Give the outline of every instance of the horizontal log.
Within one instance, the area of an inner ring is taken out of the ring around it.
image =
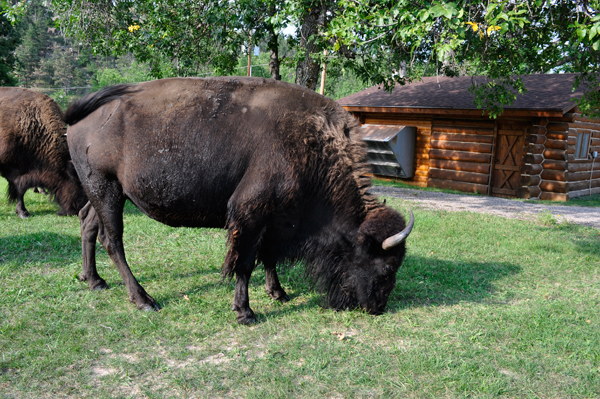
[[[576,145],[577,139],[577,137],[576,136],[572,136],[570,134],[567,141],[568,145]]]
[[[493,136],[494,132],[493,128],[489,129],[472,127],[447,126],[442,126],[434,125],[432,129],[432,133],[446,133],[465,134],[469,134],[487,136]]]
[[[587,180],[588,181],[590,180],[590,176],[593,179],[600,179],[600,170],[590,171],[592,170],[586,170],[588,171],[572,172],[567,173],[567,181],[572,182]]]
[[[434,132],[432,135],[432,140],[457,141],[461,142],[484,143],[493,144],[493,136],[480,135],[474,134],[453,133],[439,132]]]
[[[594,123],[596,123],[599,121],[596,119],[591,118],[588,116],[576,112],[574,113],[565,114],[565,116],[569,115],[573,115],[574,122]]]
[[[537,144],[543,144],[545,143],[547,139],[545,135],[539,134],[532,134],[530,135],[526,135],[525,137],[525,141],[526,143]]]
[[[490,121],[478,119],[435,119],[432,123],[436,126],[455,126],[478,127],[482,127],[492,129],[494,128],[494,121]]]
[[[415,169],[417,171],[427,171],[429,169],[429,165],[423,164],[418,164]]]
[[[437,149],[447,150],[462,151],[466,151],[480,153],[491,153],[492,146],[491,144],[477,143],[469,143],[453,141],[431,140],[431,147]]]
[[[576,121],[576,114],[574,113],[566,113],[563,117],[557,118],[552,118],[552,121],[565,122],[569,123],[572,122]]]
[[[559,140],[567,140],[569,135],[569,134],[565,132],[566,133],[553,132],[549,132],[545,135],[548,139]]]
[[[567,158],[567,152],[564,150],[550,149],[546,149],[543,154],[545,159],[562,160],[566,160]]]
[[[561,170],[566,170],[567,164],[565,161],[554,160],[548,159],[550,160],[545,160],[542,165],[543,165],[544,169]]]
[[[526,134],[529,135],[536,135],[545,136],[545,135],[547,132],[546,128],[542,126],[531,126],[526,129]]]
[[[441,169],[453,170],[470,172],[481,173],[489,173],[490,168],[490,164],[470,162],[451,161],[445,160],[436,159],[432,159],[430,162],[430,167]]]
[[[523,162],[527,164],[541,164],[544,160],[544,159],[543,155],[539,154],[527,154],[523,156]]]
[[[489,180],[489,174],[476,173],[460,171],[450,170],[431,168],[429,171],[429,177],[432,178],[446,179],[450,180],[457,181],[480,184],[487,184]]]
[[[418,160],[428,160],[430,159],[430,155],[428,154],[415,154],[414,157]]]
[[[546,148],[555,149],[560,149],[565,150],[567,147],[567,141],[563,140],[556,140],[550,139],[546,141],[545,146]]]
[[[593,162],[593,164],[591,160],[590,161],[576,162],[578,163],[573,162],[569,162],[568,165],[568,172],[578,172],[585,171],[589,172],[592,168],[592,164],[594,170],[600,170],[600,162]],[[597,160],[600,161],[600,158]]]
[[[600,146],[600,137],[597,138],[593,137],[590,140],[590,145],[594,147],[599,146]]]
[[[565,132],[569,130],[570,126],[570,124],[565,122],[549,122],[546,126],[547,131],[550,132],[550,131],[555,132]]]
[[[568,194],[563,193],[547,192],[542,192],[539,197],[540,200],[555,201],[561,201],[563,202],[568,200]]]
[[[569,186],[569,191],[577,191],[585,189],[590,187],[590,182],[589,180],[587,181],[582,181],[569,183],[568,188]],[[591,188],[595,188],[600,187],[600,179],[595,179],[591,181]]]
[[[521,175],[519,179],[519,184],[522,186],[537,186],[541,183],[541,179],[540,175]]]
[[[575,128],[580,129],[578,128],[600,131],[600,123],[593,123],[581,122],[577,121],[569,124],[571,128]]]
[[[568,155],[575,154],[575,146],[568,146],[567,151],[567,153]]]
[[[576,197],[598,194],[600,193],[600,187],[596,188],[592,188],[591,190],[588,188],[581,190],[574,191],[570,191],[568,194],[569,199],[578,198]]]
[[[545,147],[544,144],[529,144],[525,147],[525,151],[526,153],[535,154],[541,154],[545,151]]]
[[[545,126],[549,123],[548,118],[543,117],[541,118],[536,118],[532,119],[532,124],[535,125],[541,126]]]
[[[434,159],[452,160],[459,161],[471,162],[490,163],[491,159],[491,154],[487,154],[471,152],[457,151],[453,151],[437,149],[432,149],[429,154],[430,157]]]
[[[539,186],[543,190],[541,191],[560,193],[567,193],[569,184],[565,182],[557,181],[546,180],[542,180],[542,181]]]
[[[488,185],[484,185],[465,182],[460,182],[449,180],[440,179],[434,178],[428,178],[428,187],[431,187],[447,189],[452,189],[465,192],[484,194],[487,194]]]
[[[543,166],[540,164],[523,164],[520,170],[520,173],[524,174],[535,175],[540,174],[543,170]]]
[[[560,170],[544,169],[542,173],[541,174],[542,179],[547,180],[559,181],[563,181],[563,182],[567,180],[567,174],[564,170]]]
[[[518,189],[517,192],[517,197],[523,199],[527,199],[536,198],[540,195],[541,191],[540,187],[534,186],[536,187],[523,187]]]

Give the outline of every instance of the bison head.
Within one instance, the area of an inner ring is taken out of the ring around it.
[[[360,226],[355,239],[354,250],[349,252],[344,263],[344,271],[339,273],[337,281],[332,281],[326,297],[327,306],[338,310],[356,308],[361,308],[372,314],[380,314],[384,311],[388,298],[396,283],[396,274],[405,256],[405,239],[411,232],[414,222],[414,218],[411,210],[408,226],[400,214],[386,207],[380,207],[370,212]]]

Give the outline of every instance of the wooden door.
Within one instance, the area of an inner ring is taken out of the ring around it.
[[[524,142],[525,130],[524,126],[512,124],[499,124],[496,139],[494,164],[492,178],[492,186],[491,195],[508,196],[515,197],[519,188],[520,171],[522,163]]]

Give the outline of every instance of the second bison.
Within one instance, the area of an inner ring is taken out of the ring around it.
[[[21,88],[0,88],[0,175],[8,180],[8,194],[10,202],[16,202],[16,213],[22,218],[28,217],[29,213],[24,205],[23,196],[29,188],[41,187],[47,189],[60,206],[59,215],[76,215],[87,201],[86,197],[70,158],[65,134],[66,130],[61,109],[56,102],[44,94]]]

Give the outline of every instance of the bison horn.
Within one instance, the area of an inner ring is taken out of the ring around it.
[[[410,219],[408,225],[400,232],[390,237],[383,241],[382,246],[383,249],[386,250],[390,249],[398,245],[402,242],[408,237],[411,232],[414,225],[414,216],[412,210],[409,210],[410,214]]]

